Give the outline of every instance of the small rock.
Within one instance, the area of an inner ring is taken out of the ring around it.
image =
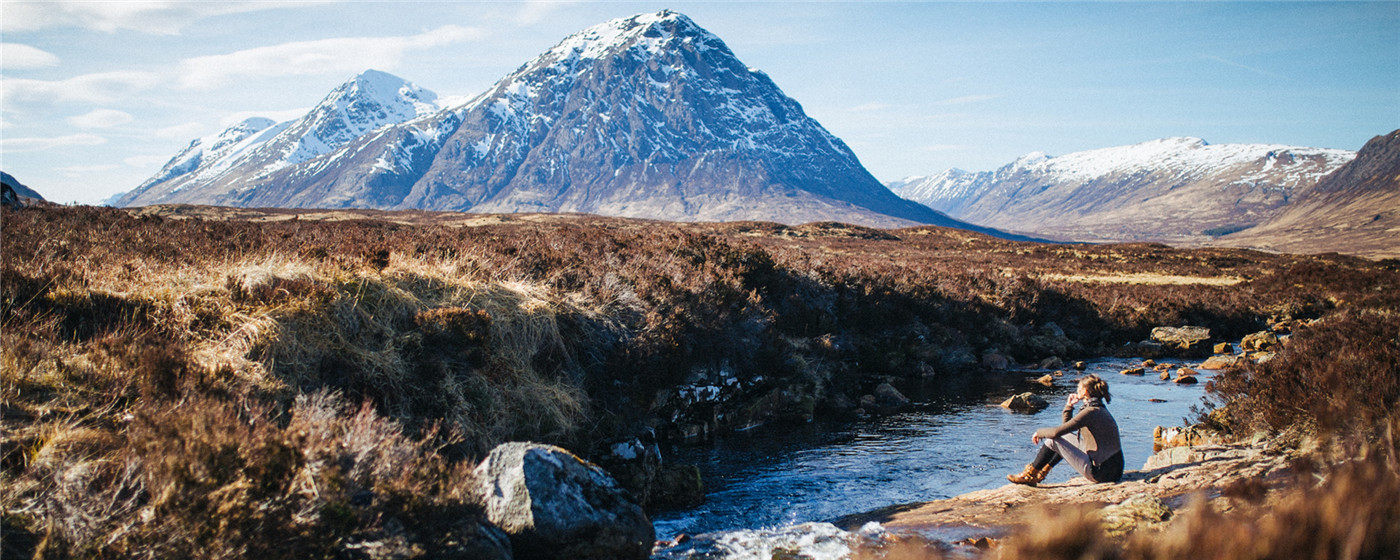
[[[1189,375],[1179,375],[1174,379],[1174,383],[1181,384],[1196,384],[1198,381],[1196,377]]]
[[[1169,370],[1164,369],[1160,371],[1159,378],[1162,380],[1169,380],[1171,375]]]
[[[1056,377],[1061,377],[1065,375],[1065,372],[1062,370],[1056,370],[1052,375]]]
[[[1011,397],[999,405],[1005,408],[1016,411],[1026,411],[1033,412],[1041,410],[1049,406],[1049,403],[1041,397],[1032,393],[1026,392]]]
[[[910,405],[910,400],[889,383],[881,383],[876,388],[874,392],[875,403],[878,408],[887,411],[897,411]]]
[[[1083,361],[1076,361],[1073,365],[1073,369],[1080,371],[1084,371],[1087,367],[1087,363]]]
[[[1120,373],[1124,375],[1134,375],[1139,376],[1144,375],[1145,371],[1142,367],[1123,369]]]
[[[1037,379],[1036,382],[1046,386],[1050,387],[1054,386],[1054,375],[1047,374]]]
[[[1156,364],[1155,360],[1150,359],[1146,359],[1141,363],[1142,367],[1146,368],[1150,368],[1155,366]]]
[[[1190,368],[1182,367],[1177,370],[1177,377],[1186,376],[1194,376],[1199,375],[1199,372]]]
[[[1158,398],[1151,398],[1150,397],[1149,402],[1158,403],[1163,403],[1168,402],[1167,400]]]
[[[1269,350],[1278,345],[1280,341],[1277,335],[1268,331],[1262,331],[1245,336],[1241,342],[1241,347],[1247,351],[1258,351]]]
[[[984,368],[992,370],[1005,370],[1009,369],[1011,361],[1005,356],[997,353],[988,353],[984,355],[981,363]]]
[[[1223,342],[1215,345],[1213,348],[1214,354],[1232,354],[1234,350],[1232,345],[1227,342]]]

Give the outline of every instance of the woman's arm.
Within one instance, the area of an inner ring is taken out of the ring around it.
[[[1076,415],[1070,416],[1072,405],[1067,405],[1065,414],[1066,420],[1061,425],[1054,427],[1041,428],[1035,432],[1035,438],[1054,438],[1077,430],[1083,427],[1086,419],[1090,411],[1090,407],[1082,410]]]

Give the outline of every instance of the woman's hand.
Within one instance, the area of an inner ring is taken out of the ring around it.
[[[1076,391],[1076,393],[1071,394],[1067,397],[1066,406],[1072,406],[1081,401],[1080,395]]]
[[[1033,444],[1039,445],[1040,443],[1041,437],[1037,435],[1033,434],[1032,436],[1032,440]]]

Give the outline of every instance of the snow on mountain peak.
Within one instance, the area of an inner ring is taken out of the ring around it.
[[[614,19],[588,28],[566,38],[541,57],[558,60],[567,59],[595,59],[603,57],[619,48],[639,48],[655,52],[672,39],[679,38],[701,50],[713,47],[718,38],[696,24],[685,15],[669,10],[655,12]]]

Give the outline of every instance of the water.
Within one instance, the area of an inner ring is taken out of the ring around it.
[[[844,425],[765,430],[730,437],[709,448],[680,448],[669,451],[672,460],[699,464],[707,486],[707,502],[692,509],[659,513],[653,517],[658,539],[668,539],[676,535],[777,527],[830,519],[892,505],[933,500],[1006,484],[1005,474],[1019,472],[1037,451],[1029,437],[1036,428],[1059,424],[1064,399],[1075,390],[1076,372],[1068,371],[1053,389],[1030,383],[1023,373],[993,374],[979,385],[933,395],[918,411]],[[1208,371],[1199,376],[1203,384],[1179,385],[1162,380],[1150,369],[1144,377],[1120,375],[1118,371],[1141,362],[1128,359],[1102,359],[1090,363],[1087,373],[1096,373],[1108,380],[1113,400],[1107,407],[1119,424],[1127,470],[1138,469],[1151,454],[1153,426],[1178,426],[1201,400]],[[1026,391],[1037,392],[1052,405],[1036,414],[1010,412],[994,405],[1009,395]],[[1060,482],[1078,475],[1063,463],[1051,473],[1048,482]]]

